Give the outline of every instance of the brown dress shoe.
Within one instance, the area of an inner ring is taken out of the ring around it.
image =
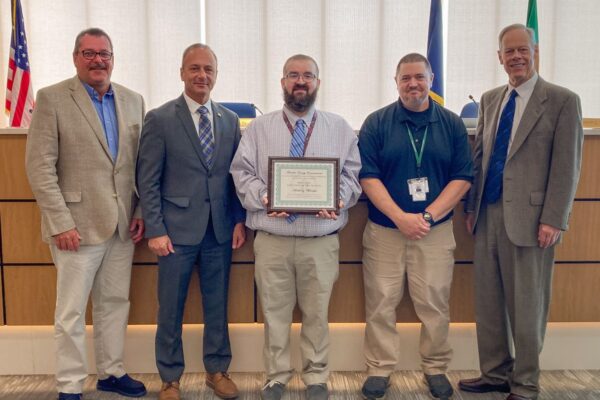
[[[159,395],[158,400],[180,400],[179,382],[163,382]]]
[[[475,393],[499,392],[508,393],[510,392],[510,386],[507,382],[500,384],[493,384],[485,382],[482,377],[477,377],[479,378],[465,379],[460,380],[458,386],[460,390]]]
[[[233,399],[239,396],[238,390],[235,384],[226,372],[218,372],[213,374],[207,373],[206,376],[206,385],[212,389],[217,396],[223,399]]]

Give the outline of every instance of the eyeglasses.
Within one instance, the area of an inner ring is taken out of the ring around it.
[[[96,51],[87,49],[88,50],[82,50],[81,53],[84,58],[88,60],[93,60],[96,56],[97,55],[99,56],[101,60],[106,61],[111,60],[113,56],[113,53],[108,51],[104,50],[97,52]]]
[[[313,73],[307,72],[301,74],[297,72],[290,72],[285,75],[285,78],[291,81],[297,81],[302,77],[305,82],[309,83],[313,81],[313,80],[317,78]]]

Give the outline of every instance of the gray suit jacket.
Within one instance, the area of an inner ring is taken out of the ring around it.
[[[82,244],[86,245],[102,243],[110,238],[117,228],[122,241],[129,238],[129,225],[137,205],[137,196],[135,188],[135,167],[140,133],[144,115],[144,106],[142,96],[112,82],[115,99],[119,136],[118,154],[115,163],[111,158],[104,130],[90,97],[77,76],[39,91],[27,140],[26,167],[29,182],[41,211],[43,240],[49,241],[52,236],[76,227],[82,237]],[[141,211],[137,210],[137,216],[141,218]]]
[[[581,108],[579,97],[574,93],[562,87],[547,82],[539,77],[519,125],[508,154],[503,176],[503,194],[504,224],[509,238],[516,246],[537,246],[538,227],[541,222],[566,231],[580,172],[583,136]],[[508,87],[504,85],[482,95],[474,149],[474,165],[475,179],[467,200],[466,210],[474,213],[477,220],[497,127],[501,103]]]
[[[245,215],[236,195],[229,169],[240,139],[240,129],[237,115],[212,100],[215,144],[214,162],[211,168],[207,168],[195,127],[183,95],[147,113],[141,137],[137,176],[146,230],[146,237],[151,238],[168,234],[174,244],[191,245],[200,243],[204,236],[210,216],[216,237],[220,244],[231,240],[234,223],[245,221]]]

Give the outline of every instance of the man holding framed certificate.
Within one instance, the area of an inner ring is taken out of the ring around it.
[[[420,349],[423,373],[433,398],[446,399],[452,397],[453,389],[445,374],[453,351],[448,342],[449,312],[449,299],[454,263],[453,252],[456,247],[451,218],[453,209],[470,187],[473,176],[471,159],[465,126],[457,115],[430,100],[429,93],[434,77],[428,60],[420,54],[412,53],[402,57],[397,67],[395,79],[399,95],[399,100],[369,115],[363,125],[359,134],[362,165],[360,182],[369,200],[369,219],[363,235],[363,270],[366,306],[365,356],[367,362],[368,376],[361,391],[365,399],[382,399],[389,384],[389,377],[398,362],[398,335],[396,329],[396,309],[403,296],[404,281],[408,281],[409,291],[417,314],[422,323]]]
[[[283,109],[259,117],[250,124],[244,133],[230,169],[238,195],[247,213],[247,226],[257,232],[254,243],[255,261],[255,279],[264,316],[265,332],[264,356],[267,380],[260,397],[269,400],[279,400],[293,373],[290,363],[289,333],[294,307],[297,301],[302,313],[301,351],[302,355],[302,379],[307,386],[307,398],[313,400],[326,399],[328,395],[328,308],[331,292],[339,271],[338,257],[339,243],[337,232],[346,225],[348,217],[347,209],[355,204],[362,192],[357,178],[361,166],[356,136],[349,124],[340,116],[315,109],[314,104],[320,83],[318,67],[314,59],[305,55],[294,55],[285,62],[281,82],[285,104]]]

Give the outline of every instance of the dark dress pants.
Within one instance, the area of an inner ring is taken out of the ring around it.
[[[189,284],[193,270],[198,269],[204,316],[203,361],[207,373],[227,372],[231,359],[231,351],[228,331],[227,312],[229,278],[232,252],[231,240],[219,245],[217,241],[210,221],[204,238],[198,245],[174,245],[175,253],[159,258],[158,303],[159,301],[158,322],[155,346],[157,367],[163,382],[179,381],[185,367],[182,340],[182,320]]]

